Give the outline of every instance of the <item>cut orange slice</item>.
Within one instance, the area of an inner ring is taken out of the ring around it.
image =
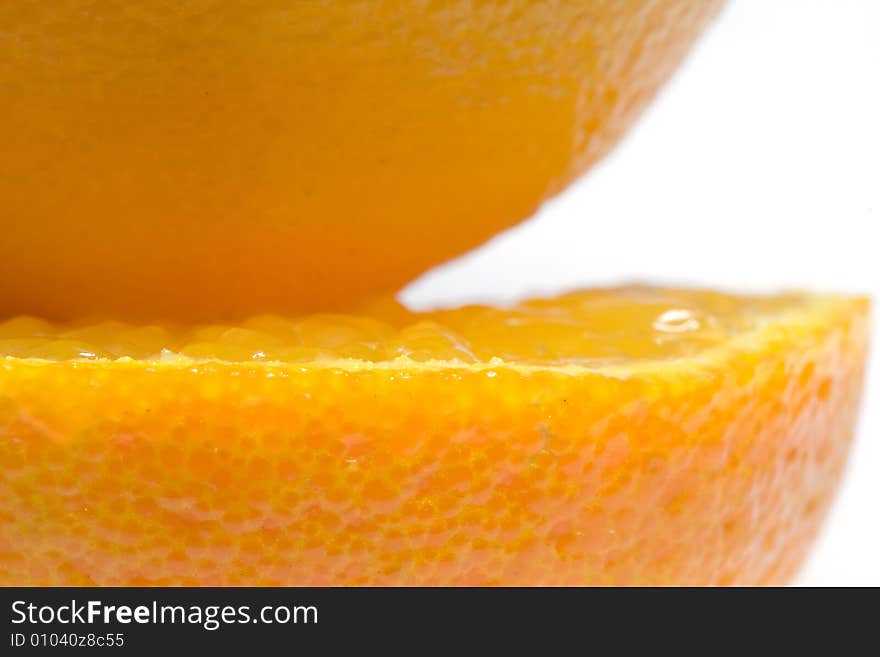
[[[96,313],[130,321],[241,319],[266,310],[291,315],[347,308],[374,294],[393,293],[433,266],[469,250],[529,216],[612,148],[674,71],[722,4],[720,0],[503,0],[362,1],[241,0],[1,1],[0,17],[0,316],[27,313],[60,320]]]
[[[827,296],[740,297],[697,291],[633,287],[582,292],[503,309],[475,308],[415,315],[399,308],[361,316],[257,317],[236,326],[158,327],[96,322],[58,325],[22,316],[0,325],[0,584],[46,584],[527,585],[783,583],[796,571],[820,525],[843,468],[859,402],[867,339],[867,301]]]

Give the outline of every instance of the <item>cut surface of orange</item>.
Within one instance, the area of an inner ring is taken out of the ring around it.
[[[570,0],[305,2],[301,0],[127,0],[123,2],[67,1],[0,3],[0,317],[23,313],[61,320],[95,313],[126,320],[235,320],[266,311],[289,314],[345,308],[375,293],[393,293],[432,266],[464,252],[523,219],[611,148],[669,76],[719,7],[719,0]]]
[[[393,307],[360,316],[256,317],[236,325],[140,326],[106,322],[51,323],[26,316],[0,321],[0,584],[171,584],[404,585],[779,584],[792,578],[816,534],[842,472],[857,413],[867,341],[867,301],[850,298],[793,294],[751,298],[692,290],[625,287],[581,292],[501,309],[473,307],[419,314]]]

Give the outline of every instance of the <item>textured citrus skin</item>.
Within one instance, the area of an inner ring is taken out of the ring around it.
[[[265,311],[287,314],[346,307],[371,293],[395,291],[431,266],[463,252],[528,216],[611,147],[674,69],[721,3],[716,0],[572,0],[303,2],[298,0],[129,0],[123,1],[0,1],[0,314],[71,318],[94,313],[124,319],[237,319]]]
[[[156,584],[420,585],[777,584],[790,580],[815,535],[840,477],[857,412],[867,338],[867,302],[852,299],[793,297],[765,307],[731,297],[728,306],[755,314],[745,329],[727,328],[728,336],[695,353],[590,365],[448,360],[320,358],[312,362],[236,362],[185,358],[68,360],[7,357],[0,361],[0,584],[111,585]],[[560,310],[583,297],[576,295],[554,302]]]

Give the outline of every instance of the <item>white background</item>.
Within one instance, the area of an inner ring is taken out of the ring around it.
[[[531,221],[495,239],[483,248],[423,277],[404,292],[404,301],[418,307],[475,301],[498,301],[533,293],[549,293],[572,287],[633,279],[747,290],[802,288],[868,293],[880,303],[880,127],[880,0],[734,0],[697,46],[688,61],[618,149],[574,187],[550,203]],[[798,583],[806,585],[880,585],[880,350],[873,353],[861,424],[845,482],[825,529]],[[880,344],[876,306],[874,344]]]

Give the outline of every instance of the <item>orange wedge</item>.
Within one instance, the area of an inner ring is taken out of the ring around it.
[[[318,2],[298,0],[122,1],[66,0],[62,2],[2,0],[0,14],[0,318],[26,313],[59,320],[95,314],[122,320],[237,321],[266,310],[291,315],[344,308],[376,293],[393,293],[432,266],[468,250],[528,216],[612,147],[675,69],[721,4],[719,0],[505,0],[497,3],[466,0],[384,0]]]
[[[816,533],[842,473],[859,402],[867,339],[867,301],[829,296],[744,297],[697,291],[630,287],[574,293],[557,299],[530,301],[508,309],[469,308],[418,315],[394,308],[363,316],[257,317],[233,326],[134,326],[113,322],[55,324],[23,316],[0,324],[0,585],[257,584],[312,585],[373,584],[406,585],[779,584],[792,578]]]

